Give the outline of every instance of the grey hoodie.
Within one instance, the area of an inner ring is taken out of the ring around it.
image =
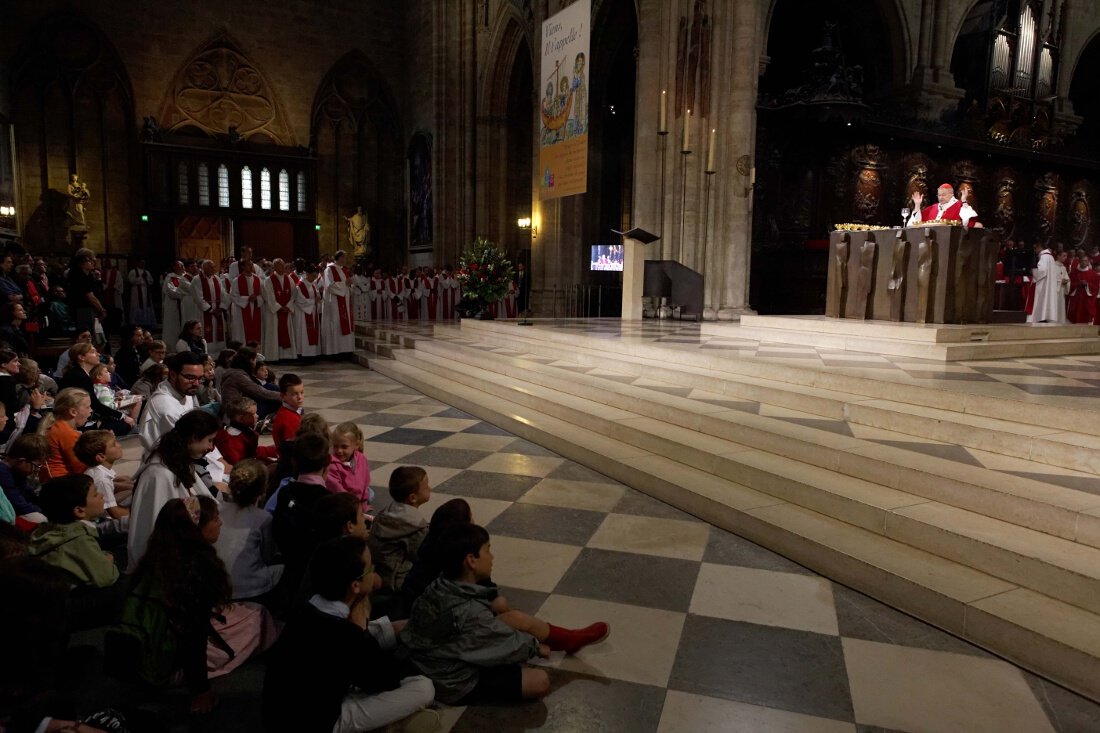
[[[399,637],[415,666],[435,683],[437,700],[449,704],[459,701],[477,685],[481,668],[521,663],[537,656],[539,643],[533,636],[510,628],[496,617],[489,605],[498,592],[496,588],[454,581],[439,576],[424,592],[413,606],[409,620]]]
[[[383,589],[393,592],[400,589],[408,572],[417,558],[417,552],[428,532],[428,524],[418,510],[408,504],[394,502],[377,515],[371,526],[369,545],[377,574],[381,577]]]

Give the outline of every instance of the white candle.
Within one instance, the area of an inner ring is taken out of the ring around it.
[[[690,125],[691,111],[689,108],[685,113],[684,118],[683,135],[681,152],[687,153],[691,153],[690,138]]]
[[[662,90],[660,99],[659,114],[659,133],[664,134],[668,132],[667,121],[667,91]]]
[[[712,128],[709,139],[705,172],[711,172],[715,171],[716,130],[717,128]]]

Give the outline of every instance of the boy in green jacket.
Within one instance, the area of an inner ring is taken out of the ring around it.
[[[51,479],[42,486],[38,501],[48,521],[38,526],[32,534],[29,553],[67,572],[76,587],[108,588],[119,580],[119,572],[112,555],[102,550],[98,542],[98,531],[92,522],[104,514],[104,497],[96,490],[92,477],[81,474],[71,474]]]

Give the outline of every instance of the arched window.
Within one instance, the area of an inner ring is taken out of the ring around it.
[[[289,175],[285,168],[280,170],[278,179],[279,185],[279,204],[278,208],[282,211],[290,211],[290,198]]]
[[[306,177],[304,171],[299,171],[297,175],[297,211],[300,213],[305,213],[307,200],[306,193]]]
[[[181,161],[178,165],[178,202],[185,205],[190,203],[190,195],[189,182],[188,167],[186,163]]]
[[[261,171],[260,176],[260,194],[261,208],[267,210],[272,208],[271,174],[268,168],[264,167]]]
[[[229,178],[227,166],[221,163],[218,168],[217,186],[218,206],[224,208],[230,207],[229,186]]]
[[[204,162],[198,165],[198,184],[199,204],[202,206],[210,206],[210,191],[208,165]]]
[[[252,173],[249,166],[244,166],[241,171],[241,196],[242,208],[251,209],[253,206],[252,181]]]

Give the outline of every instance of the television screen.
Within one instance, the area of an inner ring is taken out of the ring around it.
[[[591,255],[590,270],[595,271],[623,271],[623,245],[591,245]]]

